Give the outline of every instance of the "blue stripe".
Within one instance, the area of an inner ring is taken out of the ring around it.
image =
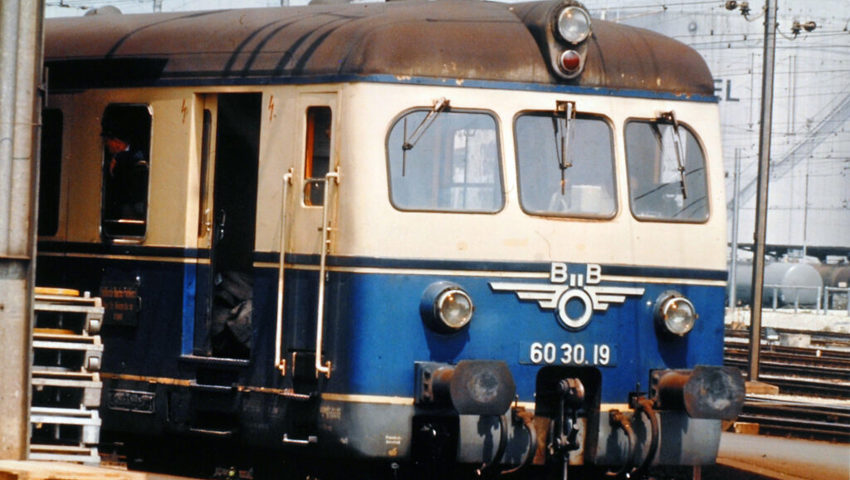
[[[470,260],[442,260],[407,258],[385,258],[358,256],[328,256],[327,265],[331,267],[366,268],[399,268],[433,270],[481,271],[549,273],[552,262],[517,262]],[[82,253],[94,255],[130,255],[142,257],[209,258],[209,250],[174,247],[159,247],[112,245],[80,243],[39,242],[39,252],[72,253]],[[603,273],[607,275],[668,278],[687,278],[723,281],[727,280],[727,270],[673,268],[656,266],[637,266],[612,264],[602,266]],[[297,265],[319,265],[319,256],[314,254],[286,254],[287,263]],[[254,252],[254,262],[279,263],[278,252]]]
[[[326,261],[329,267],[368,268],[399,268],[433,270],[478,271],[549,273],[552,262],[504,262],[500,261],[408,259],[390,258],[329,256]],[[727,279],[727,270],[719,270],[675,268],[655,266],[607,265],[601,265],[603,274],[610,275],[638,277],[681,278],[724,281]],[[286,254],[287,263],[298,265],[319,265],[319,255]],[[262,261],[277,263],[279,258],[277,252],[263,252],[255,254],[255,258],[262,258]]]
[[[548,84],[467,79],[447,78],[397,76],[386,74],[362,75],[322,75],[309,77],[297,76],[273,76],[271,70],[268,76],[261,76],[221,78],[221,72],[191,72],[192,78],[183,77],[191,73],[176,72],[165,74],[157,80],[122,83],[121,87],[137,87],[148,86],[167,87],[190,86],[211,86],[286,85],[336,83],[366,83],[456,87],[573,94],[655,99],[718,103],[718,96],[699,94],[681,94],[660,91],[595,87],[557,84]],[[86,88],[116,88],[118,85],[90,85]]]
[[[101,243],[67,242],[49,241],[38,241],[38,253],[79,254],[84,254],[97,256],[118,255],[125,255],[145,257],[193,258],[209,258],[209,250],[180,247],[155,247],[140,245],[132,245]]]

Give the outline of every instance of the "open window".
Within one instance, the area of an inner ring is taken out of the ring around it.
[[[652,120],[634,120],[627,122],[625,129],[626,151],[631,209],[636,218],[643,220],[702,222],[708,219],[708,199],[705,158],[700,143],[691,130],[678,122],[671,113]]]
[[[38,236],[51,236],[56,235],[58,228],[59,210],[60,204],[62,144],[63,126],[63,113],[57,109],[45,109],[42,113],[42,127],[41,140],[39,198],[38,227]]]
[[[102,213],[101,230],[104,238],[127,238],[141,240],[146,232],[148,206],[151,130],[152,117],[148,105],[110,104],[104,111],[102,119],[103,158],[102,171],[103,184],[102,193]]]
[[[496,119],[490,113],[448,110],[446,101],[440,101],[431,110],[419,109],[408,112],[401,116],[392,127],[387,140],[391,203],[399,210],[492,213],[501,210],[504,204]]]

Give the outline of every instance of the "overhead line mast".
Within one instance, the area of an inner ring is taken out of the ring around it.
[[[765,250],[770,154],[772,122],[773,88],[776,35],[776,14],[778,7],[778,0],[765,2],[765,32],[763,74],[762,85],[761,124],[759,144],[759,157],[755,233],[754,237],[755,247],[753,266],[750,332],[749,373],[749,381],[757,381],[759,377],[760,336],[765,258]]]

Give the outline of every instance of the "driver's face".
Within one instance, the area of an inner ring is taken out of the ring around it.
[[[104,137],[104,142],[107,149],[109,153],[113,155],[123,151],[127,148],[128,144],[122,140],[117,138],[111,137]]]

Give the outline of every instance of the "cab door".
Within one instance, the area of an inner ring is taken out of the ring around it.
[[[204,95],[199,188],[199,225],[198,230],[199,266],[197,270],[195,308],[193,354],[198,356],[243,359],[249,359],[252,347],[253,322],[254,251],[256,224],[257,185],[262,93],[222,93]]]
[[[337,95],[333,93],[305,93],[298,96],[296,104],[295,138],[299,145],[296,165],[290,173],[285,202],[286,218],[283,249],[286,260],[284,278],[289,282],[282,324],[283,337],[279,343],[282,364],[278,365],[284,375],[291,375],[296,391],[315,392],[319,387],[319,380],[331,376],[333,359],[327,347],[327,309],[326,286],[331,279],[326,270],[327,255],[333,250],[333,226],[336,222],[338,150],[338,142],[335,125],[337,113]]]

